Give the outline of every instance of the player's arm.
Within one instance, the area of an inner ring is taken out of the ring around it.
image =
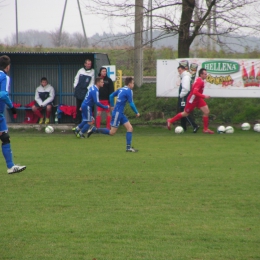
[[[89,84],[88,87],[94,85],[95,77],[95,73],[94,69],[91,69],[91,79]]]
[[[11,109],[13,106],[12,101],[10,99],[7,91],[0,91],[0,100],[4,101],[5,104]]]
[[[49,97],[45,100],[43,101],[42,106],[46,106],[47,104],[52,102],[54,100],[55,96],[55,91],[53,87],[51,85],[51,88],[49,92]]]
[[[1,79],[0,86],[0,100],[4,102],[12,111],[13,114],[16,114],[16,108],[14,107],[12,102],[9,96],[8,89],[7,85],[10,85],[8,84],[7,83],[7,78],[5,77]]]
[[[133,94],[132,89],[129,93],[128,91],[128,97],[127,98],[131,108],[137,116],[137,117],[140,116],[140,115],[134,103],[133,98]]]
[[[35,95],[35,100],[41,107],[42,105],[42,101],[39,95],[39,93],[38,88],[40,87],[36,88]]]
[[[202,80],[196,80],[193,85],[193,93],[196,97],[205,98],[205,95],[202,94],[198,91],[202,88],[200,87],[203,87],[203,83]]]
[[[4,102],[11,110],[13,114],[16,114],[17,112],[16,108],[14,107],[12,102],[9,97],[9,95],[7,91],[0,91],[0,100],[3,101],[4,101]]]
[[[137,117],[141,116],[140,115],[134,103],[135,102],[130,102],[132,103],[129,103],[132,110],[133,110]]]
[[[109,95],[109,102],[111,107],[114,107],[114,98],[117,97],[119,90],[116,90],[116,91]]]
[[[75,89],[77,85],[79,80],[80,70],[79,70],[76,75],[74,79],[74,83],[73,86]]]
[[[93,92],[93,99],[95,104],[100,107],[104,109],[109,109],[109,106],[105,106],[99,102],[99,93],[97,90],[94,94]]]

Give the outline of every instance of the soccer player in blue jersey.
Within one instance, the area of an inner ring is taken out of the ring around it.
[[[125,86],[117,90],[111,94],[109,98],[112,112],[112,119],[110,124],[111,128],[109,131],[107,128],[97,128],[93,126],[88,130],[87,134],[88,138],[92,133],[100,133],[110,135],[115,135],[119,126],[119,125],[123,125],[126,129],[126,152],[137,152],[138,150],[131,147],[132,140],[132,136],[133,128],[128,119],[124,114],[124,109],[127,102],[129,102],[130,106],[138,118],[140,115],[133,101],[133,94],[132,90],[134,87],[134,81],[132,77],[127,77],[125,80]],[[114,106],[114,97],[117,97],[117,101],[115,107]]]
[[[10,137],[8,133],[8,129],[4,115],[5,107],[6,104],[11,110],[13,114],[16,114],[16,110],[13,105],[9,97],[8,93],[10,85],[10,77],[6,74],[9,72],[10,68],[10,59],[8,56],[4,55],[0,57],[0,139],[2,142],[2,152],[6,162],[7,168],[7,173],[10,174],[17,173],[22,171],[26,169],[26,166],[20,166],[16,165],[13,163],[12,152],[10,142]]]
[[[81,108],[82,117],[82,121],[77,127],[72,129],[77,137],[80,138],[85,138],[84,134],[88,131],[90,127],[93,123],[92,110],[95,104],[100,107],[104,109],[109,109],[109,106],[105,106],[99,102],[99,90],[104,84],[103,78],[99,77],[95,79],[95,85],[89,88],[89,89],[82,103]]]

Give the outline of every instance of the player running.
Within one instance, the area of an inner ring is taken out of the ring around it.
[[[80,138],[85,138],[84,133],[86,133],[89,129],[92,124],[93,124],[93,120],[92,111],[95,104],[100,107],[104,108],[105,109],[109,109],[109,106],[105,106],[99,102],[99,90],[104,84],[103,78],[99,77],[95,79],[95,85],[89,88],[88,92],[85,97],[85,98],[82,103],[81,108],[82,117],[82,121],[77,127],[72,129],[77,137]]]
[[[203,124],[204,126],[203,133],[210,134],[214,134],[214,131],[208,129],[208,125],[209,119],[208,117],[210,112],[207,104],[204,100],[204,99],[208,99],[211,97],[207,95],[203,95],[204,87],[204,81],[207,77],[207,73],[206,69],[202,68],[199,71],[199,76],[195,81],[192,87],[192,89],[187,99],[186,105],[183,112],[179,113],[172,118],[168,119],[167,120],[167,127],[170,131],[171,129],[171,124],[178,120],[179,120],[183,117],[187,117],[195,108],[197,108],[201,110],[203,114]]]
[[[108,135],[115,135],[119,126],[119,125],[123,125],[126,129],[126,152],[138,152],[138,150],[131,147],[132,140],[132,136],[133,128],[128,119],[124,114],[124,109],[127,102],[129,102],[130,106],[138,118],[140,115],[133,101],[133,94],[132,90],[134,87],[134,81],[132,77],[127,77],[125,80],[125,86],[119,89],[112,93],[109,97],[112,113],[112,119],[110,124],[111,128],[109,131],[107,128],[97,128],[93,126],[89,129],[87,134],[88,138],[92,133],[100,133]],[[114,106],[114,97],[117,97],[117,101],[115,107]]]

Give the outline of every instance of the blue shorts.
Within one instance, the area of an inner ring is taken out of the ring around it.
[[[7,123],[6,125],[6,120],[4,116],[0,115],[0,132],[7,132],[8,130]]]
[[[93,118],[92,115],[92,107],[87,106],[83,104],[81,107],[82,119],[82,121],[92,122]]]
[[[118,125],[123,125],[129,121],[127,117],[124,114],[117,111],[115,112],[113,112],[112,115],[111,124],[110,122],[111,127],[115,127],[117,128],[120,126]]]

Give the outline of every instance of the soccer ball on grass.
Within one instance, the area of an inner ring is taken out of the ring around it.
[[[234,133],[234,128],[231,126],[227,126],[225,130],[225,133],[230,134]]]
[[[245,122],[247,123],[243,123],[241,126],[241,129],[244,130],[250,130],[251,127],[249,123]]]
[[[226,128],[224,128],[226,127],[222,125],[218,127],[217,132],[220,134],[225,133]]]
[[[52,126],[48,125],[47,127],[46,125],[45,132],[45,133],[50,134],[54,132],[54,128]]]
[[[180,134],[184,132],[184,130],[181,126],[177,126],[175,129],[175,133],[178,134]]]
[[[257,124],[255,124],[253,129],[255,130],[253,131],[260,132],[260,124],[258,122]]]

